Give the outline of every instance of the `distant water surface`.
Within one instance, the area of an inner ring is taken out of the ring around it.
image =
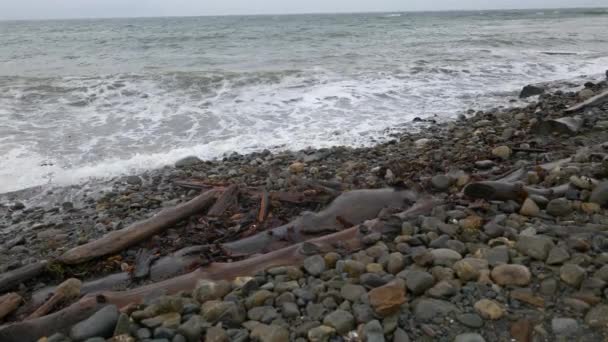
[[[0,22],[0,193],[37,185],[78,183],[90,177],[106,177],[160,167],[191,153],[209,159],[231,151],[248,152],[265,149],[293,149],[339,145],[361,145],[386,136],[385,128],[402,126],[417,117],[451,118],[466,109],[507,104],[524,84],[601,73],[608,67],[608,14],[606,10],[571,10],[360,14],[276,16],[253,16]]]

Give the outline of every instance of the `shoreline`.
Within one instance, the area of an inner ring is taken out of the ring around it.
[[[190,200],[200,193],[200,187],[226,187],[231,184],[258,191],[308,193],[315,199],[305,203],[273,203],[269,220],[252,226],[249,216],[257,214],[259,202],[243,193],[235,206],[216,219],[192,219],[108,258],[104,257],[78,267],[57,265],[44,276],[29,282],[20,292],[27,299],[48,285],[56,285],[69,276],[86,281],[122,271],[134,264],[139,249],[155,250],[161,258],[183,249],[216,241],[231,241],[247,235],[247,230],[262,231],[287,223],[307,211],[320,211],[339,193],[358,189],[407,188],[421,195],[430,194],[444,203],[420,219],[401,222],[397,239],[374,236],[368,248],[341,256],[364,264],[364,268],[380,266],[381,279],[403,279],[412,303],[401,308],[401,316],[390,318],[378,312],[371,316],[391,337],[403,330],[413,339],[440,337],[446,341],[472,330],[490,340],[500,340],[514,331],[510,321],[545,322],[552,330],[544,336],[549,338],[565,328],[554,324],[555,318],[574,317],[577,329],[568,321],[571,336],[601,336],[590,317],[605,322],[602,313],[606,310],[602,262],[608,254],[608,244],[597,240],[608,221],[607,211],[598,206],[586,205],[601,180],[608,178],[605,153],[608,136],[608,106],[604,103],[569,115],[565,109],[608,90],[608,83],[604,80],[585,84],[579,92],[547,91],[525,107],[478,111],[452,121],[429,123],[420,131],[399,133],[388,141],[369,147],[355,148],[342,146],[273,153],[268,151],[243,155],[236,153],[218,161],[203,161],[191,157],[183,159],[176,165],[101,182],[89,188],[87,184],[57,188],[40,195],[48,201],[41,207],[31,207],[15,202],[0,207],[0,274],[42,260],[53,260],[71,248],[91,242],[110,232],[117,231],[167,208]],[[463,195],[465,186],[472,183],[514,178],[537,190],[572,183],[567,193],[543,192],[539,195],[526,194],[527,199],[474,201]],[[357,315],[356,305],[375,305],[341,293],[334,304],[323,302],[333,319],[313,319],[306,302],[294,302],[305,322],[319,321],[317,333],[330,336],[343,328],[335,326],[342,316]],[[507,249],[507,261],[536,271],[524,285],[533,284],[513,296],[511,283],[505,287],[494,273],[499,268],[492,253],[498,247]],[[305,262],[304,267],[309,276],[298,276],[294,282],[306,287],[321,279],[366,287],[364,299],[376,287],[359,279],[341,278],[336,266],[316,280]],[[480,258],[486,261],[487,278],[463,276],[454,261]],[[266,320],[249,309],[248,318],[289,336],[299,334],[283,326],[292,318]],[[272,291],[286,280],[283,273],[260,275],[260,285]],[[594,233],[572,243],[566,232],[574,223]],[[552,264],[546,255],[538,257],[537,247],[547,254],[557,248],[565,250],[568,257]],[[432,317],[448,315],[457,311],[462,313],[456,319],[461,325],[444,326]],[[459,294],[434,296],[430,290],[440,284]],[[450,261],[419,260],[418,253],[425,251]],[[571,165],[552,167],[546,170],[541,166],[571,157]],[[479,315],[482,325],[461,322],[462,315]],[[546,279],[564,283],[546,294]],[[424,285],[412,285],[407,272],[414,272]],[[360,334],[373,335],[375,327],[362,324]],[[407,322],[413,330],[407,332],[389,319]],[[557,121],[581,116],[576,127]],[[547,313],[532,310],[541,297]],[[214,253],[206,261],[224,261],[222,253]],[[391,258],[401,260],[397,271],[389,266]],[[238,332],[222,331],[231,336],[251,329],[239,326]],[[134,281],[124,285],[131,288],[148,282]],[[143,325],[133,312],[133,325],[139,327]],[[563,209],[564,213],[551,209],[553,201]],[[494,302],[483,308],[478,303],[483,299]],[[523,247],[521,242],[529,238],[535,241]],[[595,178],[597,182],[584,183],[586,177]],[[526,318],[531,311],[541,318]],[[571,300],[562,307],[562,297]],[[582,252],[584,242],[592,246]],[[499,306],[500,315],[491,319]],[[184,314],[183,323],[193,318]],[[493,268],[490,280],[488,262]],[[27,189],[15,195],[27,195]]]

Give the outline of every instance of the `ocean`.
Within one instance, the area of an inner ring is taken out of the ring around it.
[[[574,79],[583,75],[602,75],[608,67],[608,11],[601,9],[559,10],[251,16],[25,21],[0,21],[0,193],[46,184],[54,185],[75,184],[91,178],[104,178],[162,167],[191,154],[210,160],[234,151],[245,153],[267,149],[278,150],[339,145],[362,146],[386,139],[389,129],[408,129],[414,117],[448,120],[469,109],[482,109],[505,104],[520,105],[517,95],[523,85],[543,81]]]

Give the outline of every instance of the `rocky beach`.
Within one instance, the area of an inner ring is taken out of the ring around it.
[[[520,96],[533,99],[524,107],[504,107],[482,111],[471,110],[454,120],[437,122],[416,118],[412,130],[391,132],[391,138],[370,148],[337,147],[284,152],[234,153],[222,159],[205,161],[191,155],[172,166],[114,179],[51,189],[38,187],[0,195],[0,341],[116,341],[258,341],[269,342],[296,341],[603,341],[608,339],[608,87],[606,79],[591,79],[559,90],[533,85],[524,87]]]

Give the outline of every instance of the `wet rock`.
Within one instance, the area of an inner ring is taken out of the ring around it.
[[[515,246],[518,251],[523,254],[531,257],[538,260],[545,261],[549,253],[554,246],[553,242],[550,238],[543,236],[524,236],[520,235]]]
[[[358,277],[365,272],[365,266],[366,265],[361,262],[354,260],[345,260],[342,265],[342,271],[348,274],[348,276],[353,277]],[[339,265],[340,263],[336,264]],[[339,266],[336,267],[340,268]]]
[[[134,185],[140,185],[143,183],[141,178],[138,176],[128,176],[125,181],[126,181],[127,184]]]
[[[546,210],[547,213],[555,217],[561,217],[569,215],[572,211],[572,207],[571,202],[564,198],[559,198],[550,201],[547,205]]]
[[[404,330],[400,329],[396,329],[394,333],[393,340],[393,342],[410,342],[410,339],[408,335]]]
[[[398,311],[403,303],[405,303],[405,291],[404,284],[398,281],[395,281],[383,286],[372,289],[368,294],[370,304],[372,307],[375,313],[383,317],[388,316]]]
[[[564,264],[560,269],[560,279],[570,286],[577,287],[581,284],[586,275],[585,269],[575,264]]]
[[[526,266],[522,265],[510,264],[503,264],[495,267],[491,272],[491,276],[493,281],[497,284],[503,286],[515,285],[516,286],[525,286],[531,283],[532,276],[530,270]]]
[[[333,328],[340,334],[345,334],[354,329],[355,327],[355,320],[353,316],[350,312],[343,310],[336,310],[326,316],[323,321],[323,324],[329,326]]]
[[[197,157],[195,156],[189,156],[179,160],[175,163],[175,167],[178,168],[182,168],[191,167],[203,163],[203,161]]]
[[[457,335],[454,340],[454,342],[485,342],[485,339],[480,335],[476,333],[462,333],[464,334]]]
[[[256,306],[260,306],[264,305],[265,302],[275,296],[275,294],[267,290],[263,289],[255,292],[251,295],[245,300],[245,305],[247,308],[251,308]]]
[[[537,86],[531,85],[526,85],[522,90],[519,95],[520,98],[526,98],[537,95],[543,94],[545,90],[542,88]]]
[[[175,335],[175,330],[169,328],[163,327],[158,327],[154,329],[154,334],[155,339],[162,339],[171,340]]]
[[[111,337],[117,322],[119,315],[118,308],[114,305],[110,305],[101,309],[87,319],[73,326],[70,331],[70,337],[75,340],[84,340],[88,338],[100,336],[107,338]]]
[[[503,316],[505,312],[502,306],[496,302],[492,300],[486,299],[481,299],[474,304],[474,308],[479,315],[485,319],[491,320],[495,320],[499,319]]]

